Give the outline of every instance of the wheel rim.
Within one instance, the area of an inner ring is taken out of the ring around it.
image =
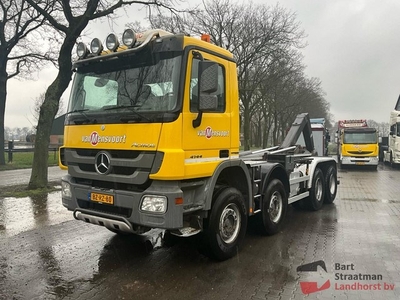
[[[320,178],[317,178],[315,184],[315,198],[318,202],[322,200],[323,189],[322,182]]]
[[[271,199],[268,211],[268,213],[272,222],[277,223],[280,219],[282,214],[283,206],[283,201],[282,196],[279,192],[275,191],[271,196]]]
[[[231,203],[232,204],[227,205],[223,211],[221,215],[219,225],[219,229],[220,235],[223,241],[228,244],[234,242],[237,237],[239,233],[240,228],[241,220],[239,209],[235,204]]]
[[[331,174],[329,182],[329,187],[330,193],[332,196],[335,192],[336,188],[336,181],[334,176],[332,175]]]

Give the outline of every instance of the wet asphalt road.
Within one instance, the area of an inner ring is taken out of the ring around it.
[[[326,205],[318,212],[299,211],[290,208],[282,232],[270,237],[261,236],[253,229],[249,229],[242,249],[235,258],[222,262],[215,262],[198,253],[194,240],[188,240],[167,246],[162,237],[163,232],[155,230],[142,237],[120,237],[103,228],[73,220],[72,213],[62,208],[59,191],[44,197],[10,198],[0,199],[0,299],[196,299],[400,299],[400,169],[392,169],[387,166],[380,166],[378,171],[354,169],[339,171],[340,185],[338,195],[333,205]],[[297,272],[298,266],[322,260],[326,266],[326,272],[318,266],[317,272]],[[316,282],[316,287],[324,290],[306,295],[301,291],[301,284]],[[368,280],[348,278],[356,274],[368,275]]]

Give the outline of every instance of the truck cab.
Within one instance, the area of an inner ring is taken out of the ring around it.
[[[365,119],[358,120],[340,120],[338,123],[337,142],[338,150],[338,161],[341,166],[352,165],[365,165],[377,168],[379,161],[379,137],[376,128],[368,127],[367,123]]]

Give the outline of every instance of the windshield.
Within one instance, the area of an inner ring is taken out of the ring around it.
[[[377,143],[377,136],[375,132],[365,133],[367,132],[353,133],[346,133],[345,131],[344,136],[344,143],[347,144],[373,144]]]
[[[400,123],[398,123],[400,122],[396,123],[396,135],[399,136],[400,136]]]
[[[132,62],[136,58],[124,59],[120,59],[111,62],[100,62],[95,65],[82,67],[77,73],[73,85],[68,108],[68,113],[80,112],[84,112],[85,118],[90,118],[91,115],[106,115],[109,117],[113,115],[121,115],[134,113],[135,119],[144,114],[166,112],[173,110],[177,105],[177,100],[178,80],[180,65],[180,56],[171,58],[160,59],[156,62],[146,63],[135,66]]]

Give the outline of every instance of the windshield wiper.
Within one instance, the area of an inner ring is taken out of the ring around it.
[[[74,113],[79,113],[86,118],[84,119],[86,120],[82,121],[82,124],[86,122],[87,123],[95,123],[97,122],[96,119],[92,119],[88,117],[88,115],[84,112],[89,110],[90,109],[77,109],[70,111],[65,114],[68,115]],[[76,121],[75,122],[76,124]]]
[[[133,109],[140,106],[138,105],[115,105],[115,106],[103,108],[103,110],[114,110],[119,109],[128,108],[130,112],[134,113],[134,114],[142,119],[144,119],[149,122],[151,122],[152,121],[148,118],[137,112],[137,111]],[[128,117],[121,117],[120,120],[123,121],[128,121],[127,118]]]
[[[73,113],[78,112],[84,115],[84,116],[88,116],[84,113],[84,111],[88,111],[90,109],[76,109],[71,111],[70,111],[66,113],[67,115]]]

